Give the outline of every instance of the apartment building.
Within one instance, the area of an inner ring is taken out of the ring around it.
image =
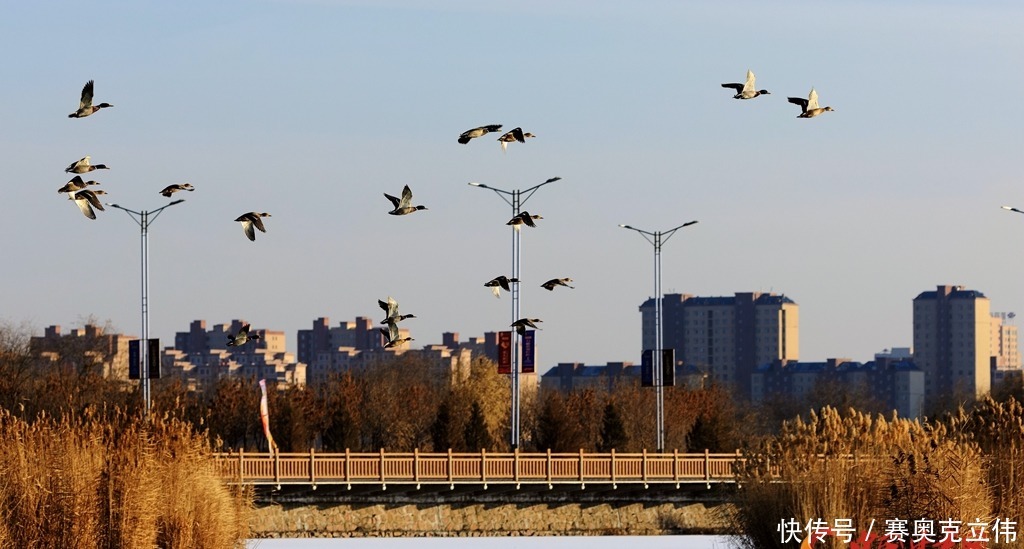
[[[958,286],[943,285],[932,291],[921,292],[913,301],[913,337],[914,361],[925,374],[925,411],[978,399],[991,390],[991,370],[993,318],[990,313],[990,301],[981,292]]]
[[[29,347],[32,354],[55,365],[61,365],[81,371],[91,368],[105,378],[128,381],[129,342],[137,338],[133,336],[106,333],[103,327],[87,324],[83,327],[74,329],[62,334],[61,325],[52,325],[44,329],[44,336],[34,336],[30,338]]]
[[[312,364],[321,352],[331,352],[340,348],[345,348],[357,351],[383,350],[384,343],[383,336],[379,331],[380,325],[376,325],[372,318],[364,317],[357,317],[352,321],[340,322],[336,327],[331,327],[329,318],[321,317],[313,321],[312,329],[306,330],[299,330],[297,336],[297,355],[299,361],[308,364]],[[401,337],[408,337],[408,330],[403,330]],[[408,348],[408,343],[404,343],[398,348]]]
[[[722,386],[732,388],[739,397],[750,398],[750,376],[758,366],[776,361],[795,361],[799,359],[799,309],[797,304],[787,296],[771,293],[743,292],[727,297],[699,297],[686,294],[666,294],[663,298],[663,346],[674,349],[677,362],[695,367],[708,375],[711,381]],[[655,342],[655,300],[651,297],[641,305],[643,349],[653,349]]]
[[[875,360],[865,363],[856,362],[847,358],[830,358],[822,362],[777,361],[759,366],[751,376],[751,401],[758,404],[776,398],[799,402],[826,388],[830,390],[842,389],[853,395],[867,397],[889,410],[895,410],[900,417],[917,418],[923,415],[925,374],[907,357],[888,358],[877,354]]]
[[[240,376],[277,381],[281,385],[302,385],[306,383],[306,364],[296,360],[295,355],[286,351],[286,338],[284,332],[264,329],[250,329],[250,334],[257,334],[261,338],[237,347],[228,347],[228,335],[237,333],[247,322],[243,320],[233,320],[227,324],[216,324],[209,330],[205,320],[196,320],[191,323],[187,332],[178,332],[175,336],[175,347],[163,349],[161,357],[164,376],[179,376],[191,389],[199,389],[212,383],[223,376]]]
[[[572,362],[568,363],[559,363],[541,376],[541,391],[557,390],[564,393],[589,389],[610,392],[623,385],[641,385],[641,366],[628,362],[609,362],[604,365],[587,365],[583,363]],[[696,368],[677,363],[675,367],[675,386],[693,390],[703,388],[707,380],[706,376]]]

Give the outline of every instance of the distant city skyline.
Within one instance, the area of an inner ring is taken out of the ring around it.
[[[760,291],[789,296],[800,304],[800,359],[867,358],[885,348],[912,346],[913,297],[939,285],[962,285],[985,293],[996,312],[1024,311],[1017,256],[1024,245],[1024,218],[999,206],[1024,206],[1017,158],[1024,146],[1019,127],[1024,105],[1001,92],[1024,86],[1019,64],[1024,6],[1014,2],[942,3],[736,3],[696,2],[480,4],[466,0],[441,0],[426,6],[406,1],[312,0],[128,5],[98,0],[78,28],[60,24],[54,13],[82,13],[80,4],[14,4],[0,23],[0,41],[9,53],[0,116],[6,207],[0,225],[5,238],[0,320],[15,324],[79,326],[91,315],[127,335],[140,333],[139,228],[123,212],[108,208],[91,221],[55,190],[70,179],[64,168],[85,155],[111,168],[90,174],[107,193],[106,201],[137,210],[158,208],[171,200],[157,194],[169,184],[191,183],[196,189],[154,221],[149,234],[151,336],[170,341],[195,318],[221,324],[237,318],[288,334],[288,350],[295,352],[295,334],[317,318],[377,317],[376,300],[393,296],[418,317],[406,322],[415,345],[437,343],[445,330],[469,336],[509,329],[510,296],[495,299],[483,283],[511,270],[509,207],[466,184],[472,181],[512,190],[562,177],[530,199],[526,209],[545,218],[522,233],[523,315],[545,320],[536,338],[541,371],[560,362],[639,361],[641,345],[640,303],[653,296],[651,247],[618,224],[660,231],[694,219],[701,221],[664,244],[663,291],[714,297]],[[497,122],[538,136],[502,150],[494,133],[458,144],[462,131]],[[786,97],[806,97],[811,86],[836,111],[805,121]],[[87,80],[95,80],[95,99],[115,105],[83,119],[68,119]],[[385,196],[408,184],[427,211],[395,217]],[[748,68],[771,95],[736,101],[722,83],[742,82]],[[273,214],[255,242],[248,241],[234,219],[249,210]],[[542,290],[541,282],[573,277],[575,289]]]

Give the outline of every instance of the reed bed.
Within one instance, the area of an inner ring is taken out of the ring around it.
[[[871,415],[851,410],[845,415],[828,406],[804,419],[785,422],[780,434],[765,441],[756,451],[750,453],[746,468],[739,472],[741,482],[735,519],[744,536],[739,543],[752,548],[795,546],[792,542],[784,543],[780,523],[791,520],[805,527],[810,520],[821,519],[834,533],[814,547],[850,547],[836,533],[837,520],[847,521],[863,540],[869,526],[876,536],[883,534],[888,519],[920,520],[961,520],[963,525],[978,521],[989,522],[997,516],[992,461],[970,435],[966,425],[969,414],[962,413],[959,424],[929,423]],[[799,537],[808,536],[805,528]]]
[[[209,441],[186,423],[172,418],[145,419],[120,413],[105,414],[102,420],[92,414],[55,418],[43,415],[30,423],[0,409],[0,547],[39,548],[50,547],[73,548],[219,548],[242,547],[247,536],[251,495],[230,489],[215,475]]]

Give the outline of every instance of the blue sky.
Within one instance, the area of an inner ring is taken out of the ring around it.
[[[151,334],[168,342],[194,318],[213,324],[244,317],[258,328],[285,330],[293,349],[295,333],[321,315],[339,321],[380,314],[375,299],[393,296],[418,319],[407,321],[416,344],[439,343],[442,331],[457,331],[465,338],[508,327],[510,298],[494,299],[482,283],[510,270],[509,207],[492,193],[467,186],[471,180],[511,190],[562,177],[533,196],[525,209],[545,216],[538,229],[523,232],[523,315],[544,319],[537,345],[542,370],[560,361],[640,360],[640,303],[653,293],[652,247],[619,223],[657,231],[698,218],[663,247],[663,289],[710,296],[751,290],[784,293],[800,304],[801,359],[848,357],[863,361],[885,347],[911,345],[911,299],[939,284],[960,284],[986,293],[994,311],[1024,311],[1019,254],[1024,242],[1024,217],[999,210],[1002,203],[1024,207],[1019,161],[1024,144],[1021,103],[1024,6],[1014,2],[639,2],[430,2],[285,1],[21,3],[6,10],[0,29],[5,61],[0,130],[6,208],[0,222],[5,245],[0,320],[73,326],[90,314],[129,334],[139,333],[139,228],[122,212],[110,209],[91,222],[54,191],[68,180],[62,168],[86,154],[113,169],[95,174],[112,201],[134,209],[154,209],[168,202],[156,192],[170,183],[191,182],[198,190],[154,221],[150,235]],[[456,137],[467,128],[496,122],[539,136],[502,154],[493,134],[459,146]],[[96,80],[96,99],[116,106],[83,120],[67,119],[88,79]],[[800,121],[787,96],[805,97],[812,85],[836,112]],[[748,67],[772,96],[737,102],[719,84],[743,80]],[[382,193],[397,194],[406,183],[428,211],[396,219]],[[266,233],[249,243],[233,218],[251,210],[271,212]],[[542,291],[541,281],[574,277],[576,290]]]

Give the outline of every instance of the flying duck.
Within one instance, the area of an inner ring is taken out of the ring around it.
[[[514,229],[518,231],[523,224],[530,227],[536,227],[535,220],[542,219],[544,218],[539,215],[532,215],[525,211],[509,220],[506,224],[514,227]]]
[[[771,93],[766,90],[756,90],[755,85],[755,76],[753,72],[748,69],[745,84],[734,83],[722,84],[722,88],[729,88],[733,89],[737,92],[733,99],[751,99],[759,96],[760,95],[767,95]]]
[[[231,347],[234,346],[241,346],[251,340],[258,340],[262,337],[258,334],[249,334],[250,324],[247,323],[242,325],[238,333],[235,335],[228,334],[228,341],[227,346]]]
[[[832,107],[828,106],[821,108],[819,106],[817,93],[813,87],[812,88],[807,99],[791,97],[787,98],[789,102],[801,106],[802,112],[797,118],[813,118],[827,111],[835,111]]]
[[[500,299],[500,290],[510,291],[510,283],[520,281],[516,278],[511,278],[501,275],[484,284],[485,287],[490,287],[495,297]]]
[[[405,185],[403,189],[401,199],[384,193],[385,197],[392,202],[394,209],[388,212],[390,215],[404,215],[412,213],[418,210],[426,210],[427,208],[421,205],[413,206],[411,205],[412,193],[408,185]]]
[[[530,327],[539,330],[535,323],[543,321],[536,318],[522,318],[509,325],[515,328],[517,332],[521,335],[525,333],[526,327]]]
[[[478,127],[468,130],[462,133],[457,141],[462,144],[467,144],[470,140],[484,135],[491,132],[499,132],[502,126],[501,124],[495,124]]]
[[[84,86],[81,94],[80,105],[77,111],[68,115],[71,118],[83,118],[88,116],[103,108],[113,107],[113,105],[106,103],[101,103],[95,106],[92,104],[94,87],[94,80],[89,80]]]
[[[81,176],[76,175],[57,191],[60,193],[74,193],[83,189],[91,185],[97,185],[100,183],[96,181],[84,181]]]
[[[81,159],[69,165],[65,170],[65,172],[70,173],[81,174],[93,171],[99,169],[110,169],[104,164],[91,165],[90,163],[91,157],[87,155]]]
[[[396,323],[390,323],[387,328],[379,328],[380,333],[385,337],[386,341],[383,348],[392,348],[413,340],[413,337],[400,337],[400,331]]]
[[[558,278],[554,279],[551,279],[540,286],[552,292],[556,286],[564,286],[573,289],[575,288],[569,284],[574,281],[570,278]]]
[[[520,127],[516,127],[498,138],[504,153],[507,147],[507,144],[516,141],[521,143],[525,143],[525,139],[536,137],[534,134],[528,132],[524,133]]]
[[[255,241],[255,234],[254,227],[260,231],[266,233],[266,230],[262,221],[261,217],[269,217],[272,215],[268,213],[249,212],[238,217],[235,221],[240,222],[245,233],[250,241]]]
[[[93,208],[104,211],[104,207],[97,197],[98,195],[107,194],[101,190],[93,191],[85,189],[69,192],[69,200],[73,200],[85,216],[90,219],[97,219]]]
[[[159,193],[166,197],[171,197],[175,192],[182,191],[194,191],[194,187],[189,183],[185,183],[183,184],[173,184],[166,187]]]
[[[380,324],[395,324],[409,318],[417,318],[412,314],[401,315],[398,313],[399,309],[398,302],[389,296],[386,301],[378,300],[378,304],[386,312],[386,318]]]

